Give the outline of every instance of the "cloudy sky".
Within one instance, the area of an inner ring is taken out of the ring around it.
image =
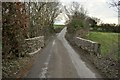
[[[111,1],[109,0],[60,0],[64,5],[68,5],[70,2],[75,1],[79,2],[80,3],[84,6],[85,10],[86,8],[88,12],[88,15],[92,17],[96,17],[101,19],[103,23],[114,23],[118,24],[118,14],[114,8],[108,8],[111,6],[107,3]],[[62,21],[61,22],[61,23],[64,22],[64,17]]]

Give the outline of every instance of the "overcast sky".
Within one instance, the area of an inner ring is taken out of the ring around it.
[[[65,5],[66,5],[73,1],[76,1],[80,3],[84,6],[85,9],[87,9],[88,13],[89,16],[94,17],[100,18],[103,22],[104,23],[114,23],[118,24],[118,14],[115,10],[114,8],[108,8],[111,6],[107,3],[111,1],[109,0],[59,0]],[[62,22],[64,22],[63,20]]]
[[[115,10],[114,8],[109,8],[110,6],[108,3],[113,0],[59,0],[65,5],[66,5],[70,3],[71,2],[75,1],[80,3],[84,6],[85,10],[86,8],[88,12],[87,16],[88,15],[91,17],[95,17],[100,18],[103,22],[104,23],[114,23],[118,24],[118,14]],[[62,18],[62,21],[58,21],[55,23],[61,23],[59,22],[63,23],[65,20],[66,19]],[[12,0],[2,0],[5,1],[14,1]],[[49,1],[47,0],[37,0],[40,1]],[[54,0],[48,0],[51,1],[56,1]],[[27,1],[29,0],[25,0],[23,1]],[[118,1],[120,0],[116,0],[114,1]],[[60,15],[59,17],[61,17]]]

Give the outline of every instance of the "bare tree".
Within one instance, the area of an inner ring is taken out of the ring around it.
[[[84,7],[79,3],[78,2],[72,2],[69,6],[64,6],[64,10],[66,14],[69,17],[69,21],[67,23],[70,23],[74,21],[74,23],[76,23],[76,25],[74,24],[74,26],[78,27],[77,26],[80,26],[83,27],[84,26],[84,21],[85,21],[86,15],[87,14],[87,11],[84,9]],[[75,21],[74,20],[75,20]]]
[[[30,26],[31,26],[29,30],[30,34],[31,37],[40,36],[41,35],[45,35],[47,31],[48,33],[52,27],[53,29],[54,20],[59,14],[60,13],[59,8],[60,3],[58,2],[39,2],[35,1],[37,2],[31,2],[29,3],[30,9]]]
[[[109,2],[111,8],[112,7],[113,7],[117,9],[118,12],[120,9],[120,1],[116,0],[112,0]]]
[[[87,12],[81,4],[77,2],[71,2],[71,4],[66,6],[62,6],[64,7],[64,11],[69,18],[71,18],[71,16],[77,13],[85,14],[86,16]]]

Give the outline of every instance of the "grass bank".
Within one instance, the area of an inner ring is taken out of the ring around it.
[[[86,38],[91,40],[94,41],[99,42],[101,45],[101,52],[102,56],[109,55],[107,54],[118,56],[118,51],[119,53],[118,48],[118,33],[114,33],[100,32],[89,32],[89,33],[86,37]]]

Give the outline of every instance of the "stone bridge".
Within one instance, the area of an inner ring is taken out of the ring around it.
[[[78,37],[76,37],[75,40],[75,44],[83,49],[95,54],[95,55],[99,56],[100,54],[100,46],[101,46],[98,42],[94,42],[90,40],[85,39]]]

